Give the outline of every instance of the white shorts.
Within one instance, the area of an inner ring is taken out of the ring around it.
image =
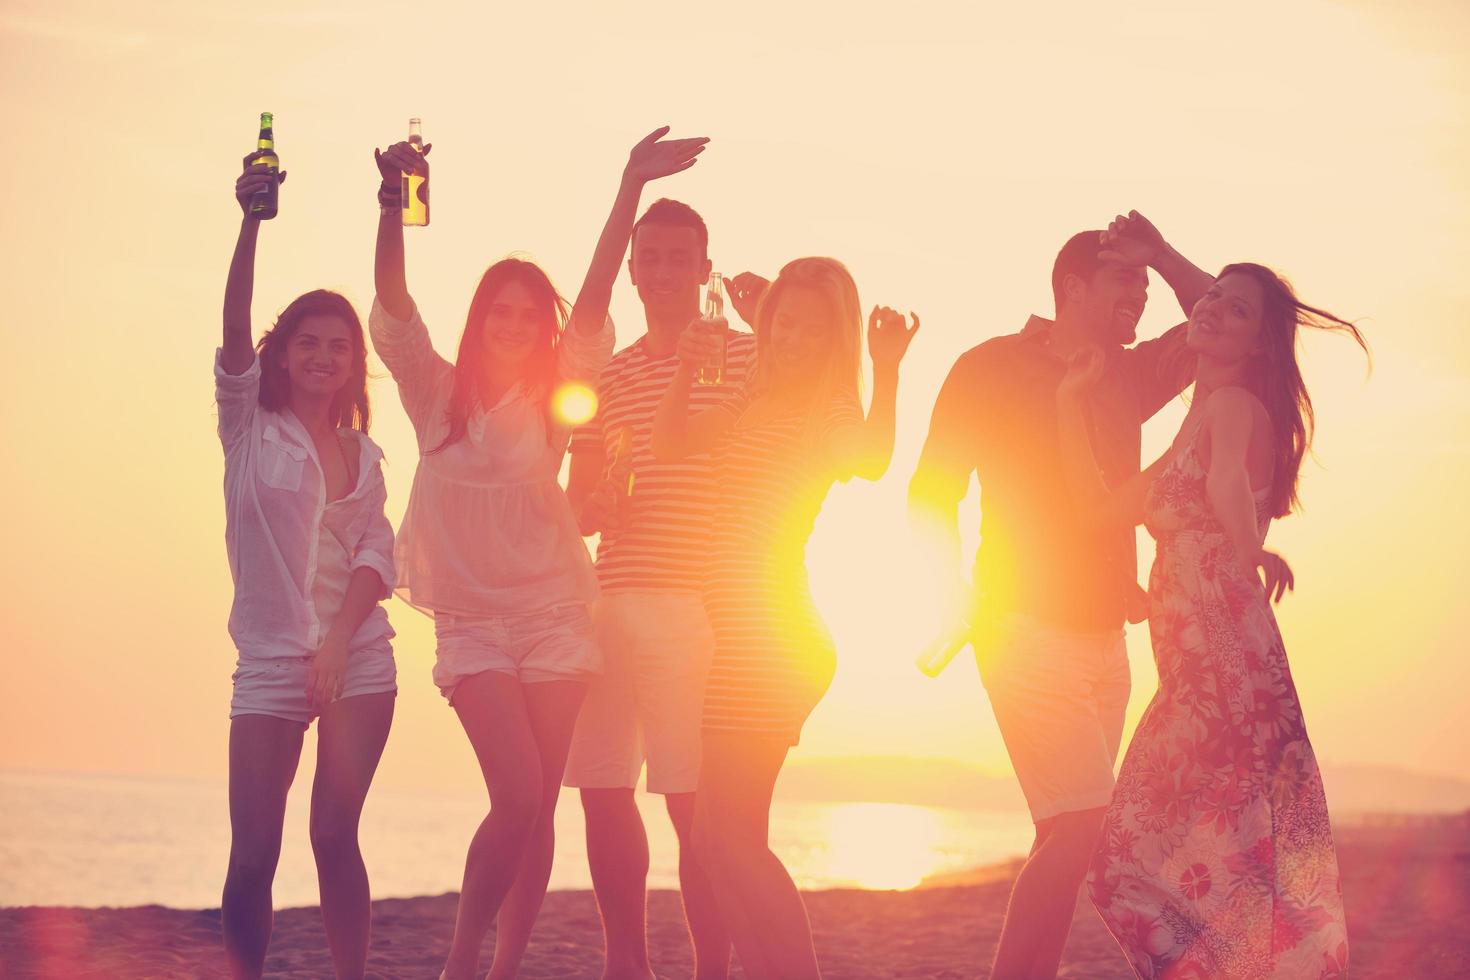
[[[696,594],[650,593],[605,594],[593,606],[594,625],[605,657],[605,673],[590,686],[577,721],[564,778],[565,786],[590,789],[635,788],[646,758],[648,766],[647,791],[662,794],[694,792],[697,785],[701,750],[700,734],[705,686],[713,655],[714,637],[702,602]]]
[[[300,723],[304,727],[321,712],[309,709],[306,694],[306,685],[312,658],[308,656],[240,659],[234,672],[230,718],[246,715],[266,715]],[[361,695],[396,692],[396,668],[390,644],[385,641],[378,645],[350,652],[340,700]]]
[[[1034,821],[1038,822],[1060,814],[1104,807],[1112,800],[1114,773],[1130,690],[1130,675],[1123,630],[1089,634],[1060,628],[1024,615],[1015,615],[999,626],[994,646],[987,644],[977,660],[1007,751]]]
[[[454,688],[467,677],[490,670],[513,675],[523,683],[568,680],[587,680],[601,670],[601,659],[586,605],[577,601],[530,613],[501,616],[460,616],[441,612],[435,614],[436,660],[431,677],[445,698],[452,703]]]

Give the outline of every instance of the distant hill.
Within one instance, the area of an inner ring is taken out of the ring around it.
[[[990,775],[973,766],[950,760],[880,756],[823,758],[794,761],[783,770],[777,789],[778,798],[795,801],[830,802],[890,802],[960,809],[1025,811],[1024,800],[1013,777]],[[1327,765],[1323,774],[1331,809],[1341,814],[1374,813],[1448,813],[1470,810],[1470,779],[1423,773],[1396,767],[1349,765]]]
[[[1342,813],[1444,813],[1470,810],[1470,779],[1422,773],[1398,767],[1346,765],[1342,766],[1325,765],[1323,776],[1331,809]]]

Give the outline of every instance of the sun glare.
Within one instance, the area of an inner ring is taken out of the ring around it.
[[[940,815],[933,810],[919,806],[883,803],[850,803],[832,807],[825,835],[817,838],[825,842],[824,855],[815,861],[824,879],[870,889],[910,889],[943,867],[944,858],[940,845],[944,838]]]
[[[552,400],[552,410],[556,419],[563,424],[572,426],[584,424],[592,419],[596,413],[597,399],[595,392],[588,386],[575,382],[566,382],[555,391]]]

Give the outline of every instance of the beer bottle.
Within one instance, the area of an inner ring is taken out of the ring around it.
[[[429,206],[429,190],[427,176],[406,173],[402,174],[401,194],[402,222],[403,226],[426,226],[430,223]],[[420,118],[414,117],[409,120],[409,144],[420,153],[424,152]]]
[[[254,159],[253,164],[266,164],[274,177],[267,186],[256,192],[251,201],[250,208],[250,215],[257,220],[266,220],[276,217],[278,210],[279,162],[274,150],[273,129],[273,114],[269,112],[262,112],[260,118],[260,127],[257,147],[261,154]]]
[[[698,383],[708,385],[722,385],[726,366],[728,331],[728,324],[723,314],[723,280],[721,274],[716,272],[711,274],[706,294],[705,306],[702,319],[713,329],[718,329],[719,351],[709,364],[700,367],[696,377]]]

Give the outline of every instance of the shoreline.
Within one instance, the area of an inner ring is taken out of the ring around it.
[[[1338,842],[1355,978],[1454,977],[1470,973],[1470,832],[1464,826],[1343,828]],[[986,976],[1018,860],[940,876],[904,892],[838,889],[803,892],[825,975],[841,980],[875,980],[898,977],[944,980]],[[0,909],[0,978],[122,979],[136,977],[215,977],[225,975],[217,908],[187,910],[153,906],[93,909],[31,906]],[[457,893],[373,901],[373,936],[368,977],[436,977],[450,939]],[[602,936],[595,902],[589,890],[549,892],[521,974],[528,980],[600,976]],[[330,975],[332,971],[316,906],[278,909],[266,975],[294,980]],[[1059,976],[1065,980],[1127,980],[1132,974],[1086,898],[1082,897]],[[651,964],[660,977],[687,977],[693,968],[677,892],[662,889],[649,892],[648,933]],[[493,936],[487,938],[484,966],[488,966]]]

